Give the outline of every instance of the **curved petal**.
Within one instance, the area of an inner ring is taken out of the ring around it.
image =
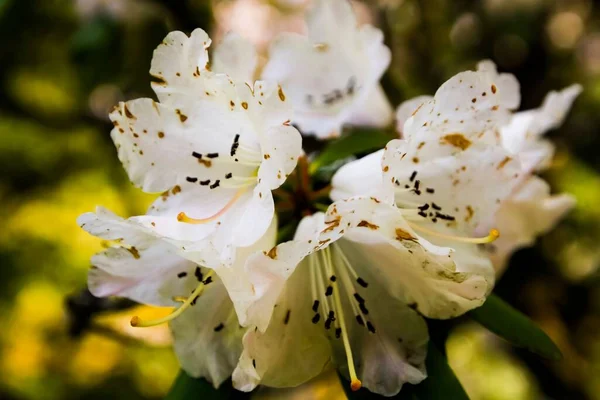
[[[218,45],[214,51],[212,59],[212,70],[218,73],[224,73],[228,75],[235,81],[246,82],[250,84],[254,81],[254,75],[258,61],[256,50],[252,44],[241,36],[234,32],[229,32]]]
[[[258,173],[259,178],[271,189],[276,189],[283,183],[296,166],[298,159],[302,153],[302,139],[300,134],[293,126],[282,125],[268,129],[265,133],[262,139],[263,156],[264,160]]]
[[[373,196],[389,202],[393,202],[393,193],[390,192],[391,186],[383,184],[383,177],[381,163],[384,150],[382,150],[372,153],[358,160],[343,165],[333,176],[331,182],[332,190],[331,188],[330,196],[333,201],[343,200],[355,196]]]
[[[91,261],[93,266],[88,275],[88,286],[92,294],[98,297],[118,296],[125,297],[140,303],[158,306],[174,306],[178,304],[173,300],[173,296],[187,295],[193,291],[198,284],[194,274],[198,265],[172,253],[168,246],[158,241],[146,248],[112,247],[93,256]]]
[[[136,99],[119,105],[110,115],[114,125],[111,136],[118,150],[119,157],[132,182],[147,192],[161,192],[186,182],[190,179],[198,181],[211,180],[206,190],[218,180],[224,180],[228,172],[237,175],[249,175],[250,168],[240,164],[232,163],[223,164],[217,157],[223,154],[228,156],[236,134],[253,142],[254,133],[249,132],[245,118],[241,112],[234,112],[213,101],[199,101],[194,104],[193,114],[181,109],[173,109],[149,99]],[[214,158],[202,157],[202,154],[218,155]],[[220,132],[217,137],[213,132]]]
[[[532,245],[537,237],[546,233],[556,225],[561,218],[575,206],[575,200],[572,196],[565,194],[551,195],[549,185],[539,177],[533,176],[512,196],[502,204],[496,216],[497,227],[501,234],[500,238],[492,244],[487,246],[492,260],[497,271],[501,272],[505,268],[509,258],[514,252],[520,248]]]
[[[364,101],[358,103],[354,108],[354,112],[351,113],[347,122],[352,125],[380,127],[386,127],[392,122],[393,116],[393,110],[391,105],[380,84],[377,84],[370,89],[369,93],[365,96]]]
[[[453,226],[469,235],[474,234],[474,229],[483,223],[491,221],[502,200],[506,198],[523,178],[518,159],[513,159],[509,153],[500,146],[473,146],[452,156],[444,156],[424,161],[411,158],[407,150],[408,144],[400,140],[394,140],[387,145],[383,158],[384,184],[396,186],[396,202],[421,211],[420,215],[427,221],[445,226]],[[434,144],[425,142],[423,149]]]
[[[490,60],[482,60],[477,65],[477,71],[482,71],[490,73],[498,84],[500,86],[504,88],[507,96],[506,99],[505,106],[511,110],[515,110],[519,107],[521,98],[520,93],[520,85],[517,79],[513,74],[505,73],[498,74],[495,63]]]
[[[408,138],[404,132],[404,125],[406,122],[420,106],[427,102],[431,101],[433,98],[432,96],[422,95],[403,102],[399,106],[396,111],[396,127],[398,131],[402,138],[406,139]]]
[[[524,171],[530,171],[534,169],[541,169],[547,167],[554,152],[553,145],[539,137],[551,129],[559,127],[563,122],[574,101],[582,89],[580,85],[572,85],[558,92],[550,92],[546,97],[541,107],[537,109],[516,113],[507,125],[501,128],[502,143],[511,153],[521,155]]]
[[[457,74],[442,85],[436,93],[433,99],[425,103],[415,111],[411,118],[405,123],[403,132],[405,137],[415,137],[410,143],[409,155],[420,160],[447,155],[452,155],[464,150],[469,147],[475,142],[495,145],[499,143],[498,128],[506,123],[510,117],[510,111],[514,105],[515,101],[514,85],[502,86],[503,79],[499,78],[495,72],[485,70],[476,72],[468,71]],[[427,138],[433,145],[427,146],[420,145]]]
[[[166,103],[172,101],[179,102],[181,97],[198,96],[205,91],[196,90],[202,85],[200,77],[207,73],[206,68],[209,60],[207,49],[211,45],[211,41],[206,32],[198,28],[193,31],[190,37],[179,31],[170,32],[154,52],[149,74],[157,80],[152,83],[152,87],[161,102]]]
[[[208,285],[194,305],[187,309],[183,314],[171,321],[170,325],[173,336],[173,343],[175,352],[182,368],[192,377],[204,377],[216,387],[220,386],[224,381],[230,377],[239,359],[242,348],[242,338],[245,331],[238,323],[233,306],[223,285],[217,278],[212,284]]]

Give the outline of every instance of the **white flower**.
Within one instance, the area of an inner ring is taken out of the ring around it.
[[[424,321],[412,308],[432,317],[443,313],[447,317],[487,291],[484,279],[455,271],[450,249],[435,246],[420,237],[411,227],[397,208],[372,197],[355,197],[331,204],[326,215],[320,213],[303,219],[293,241],[281,244],[265,254],[255,254],[248,259],[246,270],[253,280],[254,286],[262,288],[263,301],[250,304],[247,310],[247,323],[257,327],[248,331],[244,338],[244,350],[233,376],[234,384],[238,389],[248,391],[260,384],[277,387],[296,386],[319,374],[331,359],[351,381],[354,390],[363,386],[374,392],[389,396],[397,393],[405,382],[416,384],[426,377],[424,364],[428,334]]]
[[[159,306],[178,307],[173,313],[164,318],[152,321],[144,321],[136,317],[132,318],[132,325],[142,327],[155,325],[169,321],[174,340],[174,348],[183,369],[192,376],[207,378],[216,388],[233,373],[242,349],[241,341],[245,330],[239,325],[234,308],[227,291],[219,277],[213,271],[179,256],[177,247],[154,236],[153,232],[131,220],[125,220],[99,207],[96,212],[82,215],[78,220],[83,229],[112,243],[110,247],[92,257],[92,266],[88,278],[88,286],[93,295],[100,297],[115,296],[125,297],[144,304]],[[251,252],[272,248],[275,242],[275,222],[265,235],[252,247],[238,249],[237,263],[242,264]],[[228,273],[226,268],[222,272],[226,277]]]
[[[431,296],[442,299],[435,310],[417,308],[421,313],[436,318],[446,318],[459,315],[482,304],[494,284],[494,269],[487,255],[478,245],[491,242],[498,238],[498,231],[492,224],[501,202],[508,197],[521,181],[520,164],[500,143],[497,130],[509,117],[509,107],[515,106],[513,85],[496,84],[495,75],[483,71],[475,72],[468,71],[457,75],[440,87],[435,96],[421,103],[404,124],[405,140],[393,140],[382,150],[342,167],[333,177],[331,197],[335,201],[358,195],[370,195],[394,204],[410,226],[420,237],[438,246],[452,248],[453,270],[470,278],[462,286],[427,288],[426,281],[420,284],[411,282],[408,289],[421,288]],[[469,281],[477,282],[477,291],[469,285]]]
[[[295,166],[301,151],[301,136],[290,124],[290,106],[281,87],[267,82],[258,81],[253,86],[233,81],[226,74],[215,74],[205,69],[208,62],[207,49],[211,42],[205,31],[196,28],[189,37],[180,32],[171,32],[154,52],[150,73],[155,79],[152,86],[161,102],[141,98],[121,104],[109,115],[115,126],[111,134],[118,149],[119,156],[132,182],[147,192],[166,192],[153,206],[155,215],[139,217],[136,221],[166,238],[184,241],[195,241],[197,248],[208,239],[223,252],[225,258],[231,257],[234,251],[227,246],[249,246],[263,235],[273,220],[274,206],[271,191],[281,185]],[[241,61],[249,55],[251,51],[240,51],[242,46],[234,37]],[[237,76],[243,75],[239,64],[234,69]],[[222,52],[221,59],[226,59],[228,52]],[[162,208],[173,212],[161,212]]]
[[[323,138],[338,134],[344,124],[387,126],[392,120],[392,110],[379,82],[391,59],[390,50],[384,45],[382,32],[370,25],[358,26],[350,4],[347,0],[316,0],[307,14],[308,37],[290,33],[280,35],[270,47],[268,63],[263,72],[263,78],[280,82],[294,106],[294,121],[304,133]]]
[[[489,105],[481,102],[481,97],[474,97],[473,110],[478,114],[470,119],[476,123],[466,129],[457,128],[456,133],[446,134],[455,129],[456,117],[443,121],[444,130],[437,129],[446,135],[439,137],[441,145],[445,142],[459,148],[470,148],[459,157],[464,157],[466,153],[477,147],[495,146],[496,161],[500,160],[498,170],[506,171],[506,162],[511,161],[509,171],[514,171],[515,179],[513,183],[498,186],[511,191],[496,194],[496,201],[488,204],[493,207],[476,213],[472,205],[463,216],[477,223],[473,226],[479,233],[489,228],[497,228],[501,234],[500,239],[486,247],[498,272],[503,270],[510,255],[519,248],[533,244],[535,237],[548,231],[574,204],[574,200],[568,195],[551,196],[548,185],[539,178],[530,176],[532,172],[547,167],[554,152],[554,145],[540,137],[549,130],[558,127],[563,121],[572,103],[581,90],[580,85],[573,85],[559,92],[551,92],[538,109],[511,114],[509,111],[517,108],[520,101],[518,80],[511,74],[498,74],[496,67],[491,61],[483,61],[478,64],[478,72],[472,73],[493,81],[496,89],[505,92],[503,103],[497,107],[493,119],[484,112]],[[420,96],[402,104],[397,111],[397,121],[399,132],[417,145],[416,151],[429,145],[429,141],[422,142],[410,137],[426,131],[432,125],[427,121],[415,122],[412,114],[423,114],[422,108],[429,109],[430,114],[434,113],[431,96]],[[341,191],[354,194],[346,179],[343,185],[334,176],[334,193]],[[496,178],[493,170],[483,168],[477,172],[493,186]],[[415,156],[421,166],[429,156],[423,153],[417,154],[413,147],[406,150],[408,159]],[[473,199],[480,198],[486,192],[476,188],[469,194]],[[451,174],[460,190],[461,181],[459,169]],[[363,175],[367,174],[359,164],[348,168],[362,171]],[[441,97],[440,92],[447,83],[436,93],[436,99]],[[459,125],[467,124],[467,118],[462,119]],[[470,89],[476,89],[482,85],[470,85]],[[473,186],[472,180],[468,178],[469,186]],[[504,152],[496,147],[502,145]],[[493,126],[484,126],[492,121]],[[453,193],[444,188],[444,193]],[[484,104],[484,110],[477,109]],[[490,96],[490,91],[486,91],[486,96]]]

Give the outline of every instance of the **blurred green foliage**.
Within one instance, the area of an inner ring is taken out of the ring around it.
[[[165,327],[143,331],[128,327],[129,312],[100,314],[80,335],[69,335],[69,321],[63,305],[66,297],[83,289],[90,257],[102,244],[79,229],[75,217],[101,204],[124,216],[142,212],[152,199],[132,188],[120,166],[109,136],[108,110],[120,100],[152,95],[147,74],[153,50],[169,30],[201,27],[218,35],[233,28],[253,40],[263,51],[265,38],[288,25],[276,22],[302,18],[302,6],[284,6],[284,0],[0,0],[0,193],[3,228],[0,232],[0,337],[0,399],[161,399],[178,372]],[[600,245],[600,158],[597,154],[600,142],[600,8],[591,1],[567,0],[383,0],[362,2],[361,10],[383,29],[394,60],[382,83],[394,105],[417,94],[431,94],[445,79],[485,58],[493,59],[501,70],[516,74],[522,85],[522,108],[538,107],[546,92],[579,81],[585,89],[564,126],[550,135],[557,145],[556,161],[545,176],[557,191],[567,191],[577,196],[578,208],[535,247],[518,252],[497,287],[497,294],[531,317],[556,341],[565,357],[561,362],[548,362],[509,346],[473,325],[458,319],[447,343],[449,361],[472,399],[490,400],[551,398],[556,399],[600,399]],[[292,397],[344,398],[333,373],[309,386],[310,396],[284,392]],[[276,398],[282,393],[264,390],[257,397]],[[165,312],[142,308],[140,314]]]

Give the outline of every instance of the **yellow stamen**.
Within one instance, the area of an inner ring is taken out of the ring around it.
[[[136,327],[149,327],[159,325],[167,322],[172,320],[182,314],[186,309],[190,307],[194,300],[198,298],[206,286],[204,282],[200,282],[200,283],[189,297],[184,301],[182,305],[170,314],[162,318],[157,318],[159,319],[145,321],[137,316],[132,317],[130,322],[131,326]],[[212,276],[213,270],[210,270],[207,274],[205,280],[205,282],[208,277]]]
[[[338,314],[337,320],[339,321],[344,346],[347,358],[348,368],[351,381],[351,390],[356,391],[363,387],[361,382],[358,378],[355,369],[352,351],[346,328],[344,315],[339,293],[340,289],[336,282],[332,282],[333,288],[334,286],[333,294],[336,310]],[[333,264],[329,247],[323,250],[327,264],[330,273],[333,274]]]
[[[419,225],[415,224],[409,224],[414,230],[423,232],[433,236],[452,240],[464,243],[479,244],[485,244],[490,243],[494,241],[499,238],[500,234],[497,229],[491,229],[488,235],[484,237],[477,238],[467,237],[463,237],[443,234],[423,227]]]
[[[177,216],[177,221],[190,224],[204,224],[215,220],[224,214],[227,210],[231,208],[235,203],[242,195],[246,190],[243,188],[236,192],[236,193],[223,208],[215,214],[209,217],[201,219],[198,219],[187,216],[185,212],[180,212]]]

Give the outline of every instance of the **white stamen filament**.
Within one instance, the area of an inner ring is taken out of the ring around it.
[[[130,322],[131,326],[136,327],[149,327],[159,325],[165,323],[174,319],[181,315],[187,308],[189,308],[196,298],[200,296],[206,286],[207,285],[203,282],[207,279],[212,276],[214,270],[210,270],[207,274],[204,281],[199,283],[199,284],[189,297],[184,301],[182,305],[170,314],[164,317],[153,320],[144,321],[137,316],[132,317]]]

